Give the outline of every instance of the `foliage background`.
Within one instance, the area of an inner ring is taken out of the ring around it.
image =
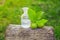
[[[60,40],[60,24],[59,26],[60,22],[60,0],[5,0],[4,4],[2,6],[0,3],[0,40],[4,40],[5,36],[5,31],[7,26],[12,23],[13,24],[20,24],[20,17],[22,13],[23,13],[21,8],[25,6],[29,7],[36,11],[36,12],[40,11],[44,11],[45,13],[43,17],[43,18],[48,19],[48,23],[45,25],[52,26],[54,27],[54,31],[56,40]]]

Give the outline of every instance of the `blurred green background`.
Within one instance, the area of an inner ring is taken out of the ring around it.
[[[5,3],[4,1],[2,6],[0,2],[0,40],[4,40],[5,38],[5,33],[6,27],[10,24],[20,24],[20,17],[22,13],[23,13],[21,8],[26,6],[31,8],[37,12],[40,11],[44,11],[45,13],[43,17],[43,18],[48,19],[48,23],[46,25],[55,27],[54,28],[54,33],[56,40],[60,40],[60,24],[59,26],[60,22],[60,0],[5,0]]]

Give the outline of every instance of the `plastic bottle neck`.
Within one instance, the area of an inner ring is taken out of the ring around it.
[[[23,9],[22,7],[24,14],[26,14],[28,13],[28,7],[24,7]]]

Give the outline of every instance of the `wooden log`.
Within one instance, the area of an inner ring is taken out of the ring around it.
[[[46,26],[42,28],[36,29],[26,28],[28,29],[21,28],[21,26],[19,25],[9,25],[6,31],[6,35],[5,40],[55,40],[54,35],[54,31],[52,27]]]

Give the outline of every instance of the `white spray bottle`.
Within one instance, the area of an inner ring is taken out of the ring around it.
[[[21,17],[21,26],[24,28],[29,28],[30,27],[31,21],[29,19],[28,14],[28,10],[29,8],[28,7],[24,7],[22,8],[24,12]]]

